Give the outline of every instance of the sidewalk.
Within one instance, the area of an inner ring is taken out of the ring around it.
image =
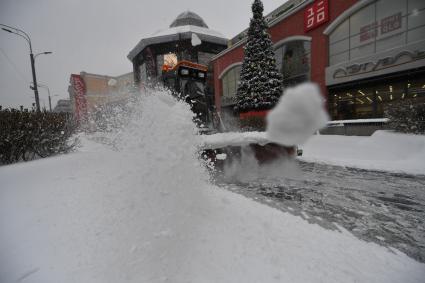
[[[303,151],[303,156],[299,159],[308,162],[315,162],[324,163],[341,166],[353,167],[372,170],[396,172],[411,174],[425,174],[425,136],[421,135],[411,135],[394,133],[386,131],[377,131],[371,137],[348,136],[324,135],[316,135],[310,138],[305,144],[300,146]]]

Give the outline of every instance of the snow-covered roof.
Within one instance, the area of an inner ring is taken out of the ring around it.
[[[220,38],[225,38],[224,35],[217,31],[207,28],[191,25],[187,25],[183,26],[171,27],[170,28],[158,31],[153,34],[153,36],[162,36],[175,34],[188,32],[192,32],[194,33],[207,35]]]
[[[172,23],[170,26],[171,27],[183,26],[190,25],[208,28],[208,27],[204,21],[200,16],[193,12],[189,11],[186,11],[177,16],[177,17]]]
[[[145,48],[150,45],[158,44],[188,39],[192,39],[192,34],[195,33],[199,38],[202,41],[219,44],[227,46],[228,39],[222,34],[220,32],[210,29],[200,17],[192,12],[188,11],[179,15],[173,22],[168,29],[159,30],[150,37],[144,38],[131,50],[127,57],[131,61]]]

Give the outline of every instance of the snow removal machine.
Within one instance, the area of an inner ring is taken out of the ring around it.
[[[218,164],[224,164],[242,158],[247,149],[252,152],[259,163],[265,163],[282,156],[295,156],[295,151],[293,147],[283,147],[266,139],[264,132],[249,133],[253,135],[260,135],[251,140],[245,133],[235,132],[230,132],[221,116],[221,112],[215,109],[213,85],[210,75],[210,70],[207,65],[211,62],[212,56],[220,53],[228,47],[228,39],[216,31],[210,29],[200,16],[190,11],[185,11],[177,16],[169,27],[158,31],[147,37],[143,38],[132,48],[127,57],[133,64],[134,83],[142,87],[161,83],[177,97],[187,102],[196,116],[194,120],[199,128],[203,141],[200,147],[201,155]],[[222,142],[218,144],[213,141],[219,138]]]
[[[208,131],[207,126],[211,124],[212,108],[212,98],[208,97],[206,90],[206,80],[208,67],[203,65],[184,60],[177,63],[173,68],[163,64],[162,75],[162,81],[165,87],[171,90],[173,94],[182,98],[191,106],[191,110],[195,113],[196,117],[195,121],[203,131]],[[210,132],[213,129],[209,129]]]
[[[164,65],[162,71],[162,81],[165,87],[171,90],[174,95],[183,99],[191,106],[191,109],[196,115],[195,121],[199,127],[202,135],[201,156],[213,162],[217,168],[223,168],[227,165],[236,161],[241,161],[244,155],[251,155],[260,165],[267,163],[283,158],[288,159],[300,154],[296,147],[280,145],[269,141],[265,132],[231,132],[219,133],[219,130],[225,129],[225,126],[220,118],[219,113],[215,112],[213,97],[209,97],[206,90],[206,85],[208,67],[203,65],[184,60],[171,67]]]

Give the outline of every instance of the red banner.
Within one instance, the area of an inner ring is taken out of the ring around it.
[[[255,117],[262,118],[266,119],[265,118],[270,110],[261,110],[259,111],[252,111],[240,113],[240,118],[241,120],[250,118]]]
[[[71,77],[71,84],[73,89],[75,101],[75,116],[77,120],[77,121],[81,121],[82,119],[86,118],[87,112],[87,102],[85,96],[86,91],[84,82],[80,75],[72,74]]]
[[[305,32],[306,32],[315,28],[325,23],[329,20],[328,1],[329,0],[316,0],[314,3],[309,6],[308,6],[304,12],[304,22]]]

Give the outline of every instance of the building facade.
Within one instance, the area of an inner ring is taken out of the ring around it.
[[[227,48],[227,40],[220,32],[210,29],[201,17],[195,13],[187,11],[177,16],[168,28],[157,32],[148,37],[141,39],[139,43],[130,51],[127,57],[133,64],[134,79],[136,83],[143,86],[148,83],[152,84],[156,84],[164,69],[171,69],[179,62],[184,60],[204,65],[208,65],[212,57]]]
[[[132,72],[121,75],[116,77],[82,72],[79,74],[72,74],[70,78],[70,84],[68,88],[71,109],[77,119],[80,120],[89,114],[95,112],[102,107],[126,101],[129,97],[132,89],[134,85],[133,74]]]
[[[67,99],[61,99],[59,100],[58,100],[56,105],[53,110],[53,112],[60,113],[64,113],[62,112],[68,113],[72,113],[71,105],[71,101]]]
[[[405,100],[411,100],[415,103],[423,103],[425,94],[425,0],[311,0],[295,1],[287,2],[265,17],[269,24],[269,33],[274,44],[277,66],[283,76],[283,86],[288,87],[306,81],[317,82],[327,101],[327,105],[332,119],[381,118],[386,106]],[[213,58],[215,97],[216,108],[221,111],[223,116],[232,115],[239,75],[243,59],[243,49],[246,39],[243,32],[231,40],[233,45]]]

